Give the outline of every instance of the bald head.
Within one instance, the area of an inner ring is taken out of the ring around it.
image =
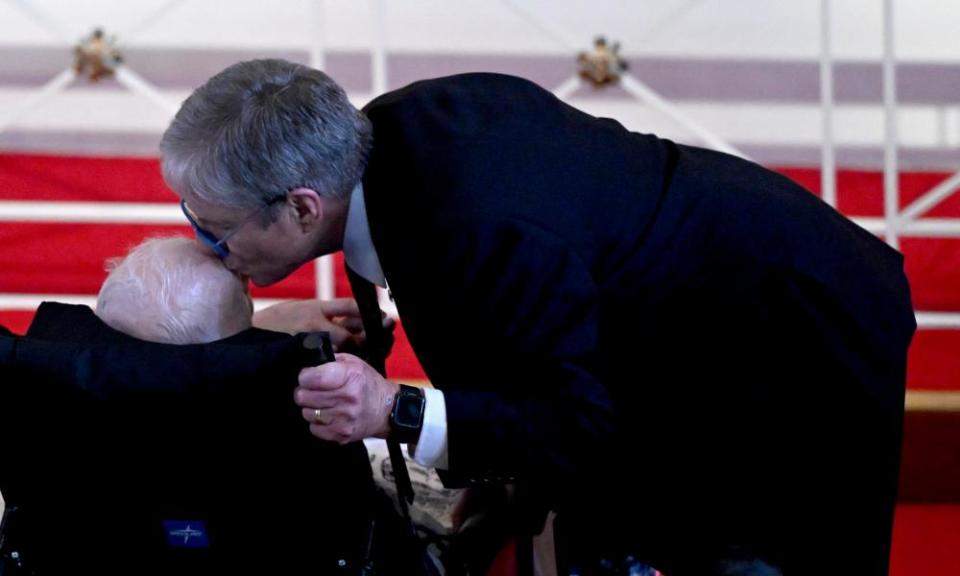
[[[251,326],[252,305],[244,283],[226,268],[220,260],[207,252],[193,239],[179,237],[150,239],[136,247],[122,260],[112,261],[108,266],[109,274],[98,295],[96,314],[112,328],[143,340],[174,344],[207,343],[231,336]]]

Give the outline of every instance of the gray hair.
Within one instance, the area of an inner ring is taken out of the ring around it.
[[[298,187],[309,187],[326,197],[347,198],[362,176],[372,139],[372,128],[368,119],[350,103],[343,89],[324,73],[306,66],[278,59],[240,61],[211,78],[187,98],[164,134],[160,146],[163,175],[168,185],[179,194],[190,193],[210,202],[237,208],[256,208]]]
[[[244,283],[226,268],[220,260],[207,252],[194,240],[183,237],[149,239],[134,248],[125,258],[108,261],[109,275],[101,287],[97,300],[96,315],[112,328],[143,340],[175,344],[205,343],[226,338],[250,327],[253,309]]]

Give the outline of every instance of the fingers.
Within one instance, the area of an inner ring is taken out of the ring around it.
[[[343,411],[338,411],[334,406],[326,408],[302,408],[301,412],[303,419],[309,423],[321,426],[327,426],[331,425],[336,421],[338,414]]]
[[[335,353],[335,358],[336,362],[342,362],[350,364],[360,364],[362,365],[366,363],[362,359],[355,355],[347,353]]]
[[[330,410],[338,406],[342,399],[339,396],[327,391],[321,391],[309,390],[301,387],[296,389],[294,393],[294,400],[297,405],[301,406],[304,415],[304,419],[310,421],[315,420],[313,410]]]
[[[365,366],[363,360],[350,354],[336,353],[334,362],[329,362],[318,366],[305,368],[299,373],[298,380],[299,385],[294,392],[294,399],[297,404],[305,408],[322,409],[346,403],[354,403],[357,391],[356,386],[348,387],[348,383],[360,374]]]
[[[294,400],[301,408],[301,415],[310,425],[311,433],[323,439],[336,441],[341,443],[374,436],[384,437],[389,430],[389,407],[396,392],[397,385],[384,379],[358,357],[344,353],[336,353],[334,362],[303,369],[299,376],[299,385],[294,394]]]
[[[348,437],[352,437],[355,431],[356,415],[356,399],[345,393],[342,388],[334,390],[313,390],[300,387],[294,391],[294,400],[301,408],[301,417],[310,424],[311,432],[317,436],[326,440],[341,441]]]
[[[362,321],[359,317],[346,316],[336,317],[333,321],[334,324],[345,329],[354,335],[358,335],[363,332],[364,327]]]
[[[360,345],[366,340],[363,323],[356,302],[351,299],[338,299],[324,302],[324,312],[331,320],[333,324],[348,331],[353,338],[355,344]],[[391,335],[395,330],[397,322],[385,313],[382,313],[382,325],[387,334]],[[333,343],[343,345],[342,341]]]
[[[342,387],[347,383],[351,375],[349,371],[349,367],[343,363],[339,362],[341,356],[350,356],[346,355],[336,354],[338,362],[331,362],[314,367],[303,368],[300,372],[298,378],[299,386],[304,389],[319,391],[331,391]]]
[[[336,442],[342,445],[358,440],[351,432],[352,428],[338,425],[330,425],[310,424],[309,429],[311,434],[323,440]]]
[[[295,301],[282,302],[255,312],[253,316],[253,325],[259,328],[290,333],[318,331],[329,331],[332,327],[330,320],[325,316],[322,302],[311,300],[299,300]]]
[[[309,431],[315,436],[324,440],[337,442],[342,444],[362,439],[363,435],[359,433],[360,428],[357,413],[339,406],[327,408],[315,409],[302,408],[302,418],[309,423]]]
[[[317,331],[330,331],[332,343],[337,347],[348,344],[351,339],[358,344],[364,341],[363,326],[358,306],[355,300],[350,298],[339,298],[326,301],[310,300],[283,302],[255,312],[253,316],[253,324],[259,328],[290,333]],[[388,333],[392,333],[396,326],[395,320],[383,314],[383,326]]]
[[[331,342],[335,349],[343,348],[345,344],[355,339],[355,335],[347,329],[336,324],[331,324],[326,330],[330,336]]]
[[[351,298],[338,298],[333,300],[322,301],[322,309],[324,314],[328,317],[334,317],[338,316],[353,317],[359,318],[360,314],[358,306],[355,300]]]

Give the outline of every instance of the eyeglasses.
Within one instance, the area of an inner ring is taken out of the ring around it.
[[[199,225],[191,211],[186,205],[185,200],[181,199],[180,206],[183,213],[192,227],[196,236],[200,241],[214,252],[219,258],[224,259],[230,254],[229,249],[226,243],[231,238],[247,223],[256,217],[269,207],[277,203],[286,199],[286,195],[280,195],[268,201],[255,211],[240,221],[235,228],[220,238]]]

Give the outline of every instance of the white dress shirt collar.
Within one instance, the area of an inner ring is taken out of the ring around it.
[[[386,283],[376,250],[373,243],[367,218],[362,181],[352,190],[348,211],[344,235],[343,250],[346,265],[363,278],[378,286],[385,287]]]

